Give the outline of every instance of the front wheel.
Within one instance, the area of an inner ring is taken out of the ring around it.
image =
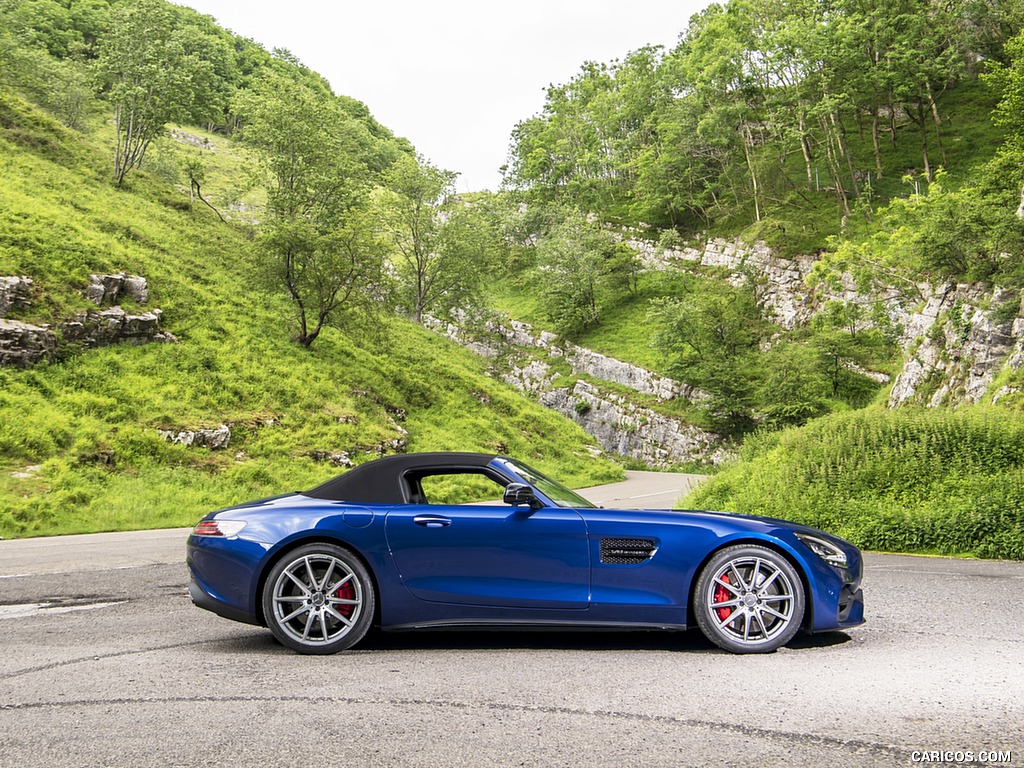
[[[775,650],[791,640],[801,625],[805,608],[805,598],[802,583],[795,569],[786,558],[773,550],[757,545],[740,545],[723,549],[712,558],[700,573],[694,595],[694,614],[699,627],[708,639],[723,649],[736,653],[767,653]]]
[[[281,643],[303,654],[330,654],[352,647],[365,636],[373,620],[375,600],[373,584],[367,569],[357,557],[342,547],[325,543],[316,543],[303,546],[289,553],[274,566],[267,578],[263,592],[263,609],[268,627]]]

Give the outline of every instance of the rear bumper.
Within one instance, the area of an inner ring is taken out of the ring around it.
[[[255,625],[259,623],[253,615],[233,607],[219,600],[204,589],[194,577],[190,582],[188,589],[189,595],[195,605],[225,618],[232,620]]]
[[[251,624],[259,624],[254,575],[259,572],[259,563],[266,549],[258,543],[234,539],[193,535],[188,539],[186,560],[191,579],[188,591],[194,604],[228,619]]]

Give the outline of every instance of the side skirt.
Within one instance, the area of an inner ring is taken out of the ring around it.
[[[541,620],[477,619],[448,619],[416,622],[381,627],[382,631],[396,632],[425,629],[451,629],[455,628],[537,630],[544,631],[564,629],[581,630],[628,630],[685,631],[688,627],[684,624],[586,621],[572,622],[560,620],[545,621]]]

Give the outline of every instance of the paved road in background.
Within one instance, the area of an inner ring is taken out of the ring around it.
[[[718,651],[697,633],[607,633],[433,632],[371,636],[358,650],[330,657],[302,657],[281,648],[264,629],[231,623],[192,606],[185,593],[184,530],[0,542],[0,767],[163,766],[910,766],[915,752],[1011,752],[1011,761],[985,763],[1024,766],[1024,635],[1020,618],[1024,563],[967,561],[868,554],[866,561],[867,625],[849,632],[804,638],[770,656],[734,656]],[[686,489],[658,487],[657,483],[693,481],[656,473],[630,473],[633,484],[582,492],[605,506],[618,497],[639,506],[669,506]]]

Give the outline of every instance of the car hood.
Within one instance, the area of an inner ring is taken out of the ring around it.
[[[812,534],[839,543],[849,544],[840,538],[804,524],[772,517],[755,515],[703,510],[658,509],[644,510],[633,510],[602,508],[598,510],[585,510],[587,520],[633,520],[654,523],[704,524],[719,529],[731,529],[738,532],[755,532],[769,535],[776,534],[781,530]]]

